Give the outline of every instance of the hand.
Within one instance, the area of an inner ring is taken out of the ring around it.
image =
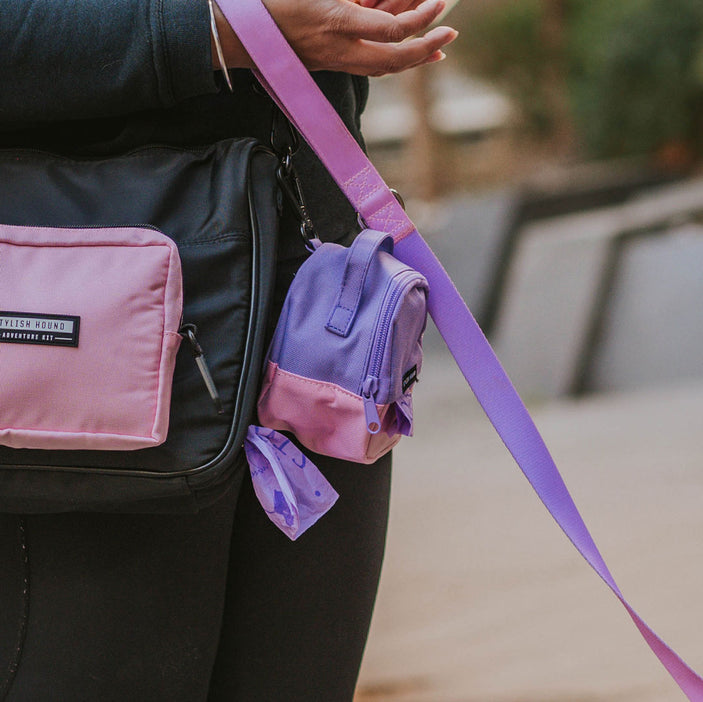
[[[379,7],[388,7],[389,10],[365,7],[350,0],[265,0],[265,4],[288,41],[309,70],[331,70],[363,75],[377,76],[402,71],[412,67],[441,60],[444,56],[441,49],[456,38],[457,32],[449,27],[436,27],[422,36],[415,36],[426,29],[444,9],[446,0],[381,0]],[[231,67],[252,67],[252,62],[216,6],[216,17],[227,64]],[[369,4],[375,0],[361,0]]]

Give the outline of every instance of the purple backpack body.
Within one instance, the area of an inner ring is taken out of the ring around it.
[[[323,243],[299,270],[288,294],[267,358],[263,386],[258,405],[259,419],[265,427],[293,432],[301,443],[314,452],[358,462],[371,463],[393,447],[403,435],[412,435],[412,388],[422,365],[422,336],[425,328],[427,283],[423,276],[394,258],[392,238],[386,234],[365,229],[348,249],[332,243]]]

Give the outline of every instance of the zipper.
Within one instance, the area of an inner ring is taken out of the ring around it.
[[[371,434],[376,434],[380,431],[381,423],[376,404],[376,397],[378,390],[380,373],[388,339],[388,335],[397,304],[408,287],[421,278],[416,271],[406,269],[395,274],[389,282],[387,291],[382,302],[383,313],[378,323],[375,331],[371,354],[365,378],[362,384],[360,393],[363,399],[367,429]]]
[[[82,225],[7,225],[10,226],[43,229],[76,231],[89,230],[103,230],[108,229],[112,230],[127,229],[142,229],[156,232],[176,243],[174,240],[157,227],[150,224],[137,223],[133,224],[124,224],[112,226],[108,224]]]
[[[376,405],[375,398],[378,387],[378,378],[369,375],[364,381],[361,394],[364,402],[364,406],[367,429],[370,434],[377,434],[381,428],[380,419]]]
[[[206,361],[202,348],[197,339],[197,327],[193,324],[188,323],[180,325],[179,334],[190,343],[192,353],[207,390],[214,404],[218,414],[223,414],[224,412],[222,401]]]

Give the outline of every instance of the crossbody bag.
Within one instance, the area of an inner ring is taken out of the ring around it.
[[[77,159],[26,150],[0,151],[0,512],[26,513],[74,511],[163,512],[194,511],[220,497],[243,468],[242,444],[256,402],[275,267],[280,196],[277,179],[278,157],[252,139],[234,139],[196,150],[153,145],[105,159]]]

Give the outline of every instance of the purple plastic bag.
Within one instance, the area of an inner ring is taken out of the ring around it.
[[[245,449],[255,492],[260,503],[273,523],[291,539],[295,540],[329,510],[338,498],[338,494],[314,464],[285,436],[273,430],[250,425],[245,442]]]

